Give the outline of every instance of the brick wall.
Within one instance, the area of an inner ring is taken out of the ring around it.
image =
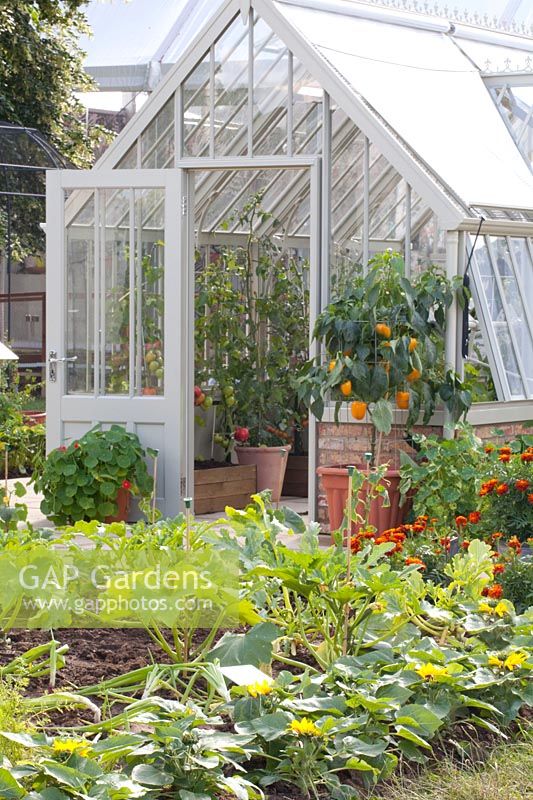
[[[371,451],[371,426],[363,423],[347,423],[321,422],[318,426],[318,465],[364,465],[364,453]],[[391,467],[398,468],[400,463],[400,449],[411,455],[414,451],[403,438],[404,428],[400,426],[393,426],[390,434],[382,438],[379,463],[389,463]],[[520,422],[497,425],[493,424],[476,426],[476,432],[483,441],[491,441],[497,444],[503,444],[525,430]],[[328,524],[327,503],[321,479],[319,480],[318,495],[318,521],[327,528]],[[442,436],[442,426],[417,426],[414,431],[421,434]],[[493,435],[495,429],[502,430],[502,434],[498,436]]]

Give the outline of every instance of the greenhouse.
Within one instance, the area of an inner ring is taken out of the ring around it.
[[[231,249],[249,250],[257,263],[273,253],[295,269],[304,293],[293,301],[308,304],[303,337],[308,341],[318,314],[336,297],[354,264],[367,265],[376,254],[391,251],[403,255],[406,277],[419,275],[429,263],[441,265],[449,279],[466,277],[472,294],[469,315],[455,300],[447,309],[444,366],[461,377],[473,367],[489,387],[468,415],[475,425],[513,424],[533,417],[533,38],[518,31],[503,32],[480,20],[449,20],[429,7],[341,0],[224,0],[164,75],[156,89],[91,171],[57,170],[47,174],[47,299],[55,304],[47,316],[47,444],[49,450],[84,434],[96,423],[121,424],[158,452],[157,503],[167,517],[180,511],[184,497],[195,496],[194,462],[199,439],[214,422],[209,414],[200,433],[193,398],[201,367],[197,331],[199,286],[213,266],[228,267]],[[362,426],[341,410],[342,426],[335,431],[331,406],[319,421],[311,414],[305,434],[309,456],[309,503],[311,519],[316,518],[318,495],[315,468],[331,455],[326,439],[334,438],[341,453],[350,452],[343,442]],[[447,432],[452,427],[444,412],[437,412],[430,424]],[[213,340],[203,346],[207,363]],[[249,277],[260,286],[262,275]]]

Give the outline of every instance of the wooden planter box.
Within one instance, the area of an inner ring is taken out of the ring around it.
[[[250,501],[250,496],[257,491],[256,465],[248,466],[230,466],[218,468],[194,470],[194,505],[195,515],[223,511],[227,505],[240,509],[244,508]]]
[[[282,493],[283,496],[304,497],[308,497],[308,455],[291,455],[289,454],[283,486]]]

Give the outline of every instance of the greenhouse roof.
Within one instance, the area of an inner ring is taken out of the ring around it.
[[[465,218],[479,216],[479,208],[510,209],[487,214],[493,218],[530,221],[527,210],[533,209],[533,174],[527,154],[518,142],[499,88],[496,96],[485,82],[485,67],[490,66],[491,81],[498,63],[502,67],[501,80],[506,87],[510,73],[533,85],[533,37],[448,20],[439,16],[391,7],[386,4],[340,0],[220,0],[220,5],[209,3],[211,13],[193,40],[175,33],[191,24],[207,11],[204,1],[169,0],[165,6],[181,9],[180,22],[170,30],[162,59],[177,59],[152,95],[98,164],[115,166],[184,80],[218,36],[239,12],[245,17],[250,6],[304,66],[310,76],[355,123],[406,180],[434,209],[448,228],[458,227]],[[520,134],[531,130],[532,115],[524,107],[518,109]],[[218,82],[234,85],[236,75],[215,66]],[[208,80],[209,67],[205,60],[196,75]],[[509,54],[513,54],[513,72],[509,73]]]
[[[309,43],[334,75],[353,90],[354,101],[368,104],[450,189],[466,205],[494,205],[529,208],[533,206],[533,177],[516,147],[485,86],[479,71],[450,34],[452,29],[449,23],[439,18],[386,10],[346,0],[276,0],[274,5],[289,26]]]

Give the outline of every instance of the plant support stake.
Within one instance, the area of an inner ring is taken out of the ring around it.
[[[152,506],[152,524],[155,524],[156,520],[156,509],[157,487],[157,472],[159,451],[156,449],[154,457],[154,466],[153,483]]]
[[[185,509],[186,525],[185,548],[186,551],[189,551],[191,547],[191,514],[192,498],[188,497],[189,498],[184,498]]]
[[[347,467],[349,476],[348,487],[347,520],[347,530],[346,534],[347,550],[347,563],[346,580],[348,586],[351,579],[351,529],[353,514],[353,480],[355,467],[352,465]],[[343,646],[342,651],[344,656],[347,655],[348,643],[348,634],[350,606],[349,601],[347,601],[344,610],[344,629]]]
[[[9,466],[8,457],[8,452],[9,448],[5,444],[4,466],[5,472],[5,488],[4,505],[8,505],[9,501],[8,478],[8,470]]]

